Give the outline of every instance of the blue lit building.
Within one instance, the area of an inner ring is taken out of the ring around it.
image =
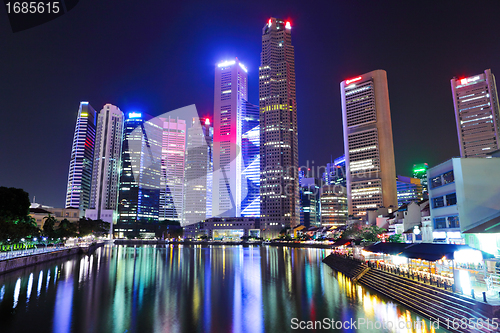
[[[241,140],[242,158],[242,183],[241,187],[244,194],[246,191],[246,197],[242,198],[241,211],[241,215],[245,217],[256,217],[260,216],[260,137],[259,114],[259,107],[244,100],[242,111],[242,136]]]
[[[302,178],[300,182],[300,224],[307,227],[314,226],[320,226],[320,222],[321,217],[320,212],[320,190],[319,181],[314,178]]]
[[[400,207],[404,204],[408,204],[414,201],[419,201],[423,200],[423,194],[421,179],[408,177],[397,175],[397,187],[398,207]]]
[[[135,112],[129,112],[124,124],[124,137],[122,147],[122,160],[119,191],[118,218],[118,223],[151,223],[158,222],[159,216],[159,206],[160,184],[162,139],[162,127],[161,120],[148,115]]]
[[[327,163],[326,169],[323,175],[323,180],[325,185],[342,185],[344,188],[346,185],[346,172],[345,155],[343,155],[335,159],[333,163]]]

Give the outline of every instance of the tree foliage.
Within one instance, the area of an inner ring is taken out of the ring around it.
[[[91,234],[98,235],[109,233],[110,225],[110,224],[101,220],[94,220],[87,218],[81,218],[78,222],[78,230],[79,234],[77,234],[81,237],[86,236]]]
[[[344,231],[341,236],[342,239],[361,239],[365,241],[374,242],[379,240],[378,236],[384,234],[386,230],[375,225],[364,227],[358,224],[353,224]]]
[[[29,238],[39,235],[39,231],[34,220],[29,215],[29,209],[30,205],[28,193],[21,189],[14,188],[0,187],[0,240],[4,240],[9,239],[14,240],[18,240],[22,238]]]
[[[401,234],[394,234],[388,237],[388,242],[399,243],[403,243],[403,239]]]

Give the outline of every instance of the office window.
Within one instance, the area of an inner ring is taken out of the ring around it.
[[[437,208],[445,206],[444,205],[444,197],[440,196],[442,197],[437,197],[432,199],[433,204],[433,208]]]
[[[438,176],[431,179],[431,187],[433,188],[438,187],[442,185],[441,175]]]
[[[443,174],[443,185],[446,184],[448,184],[454,182],[454,177],[453,170],[450,171]]]
[[[446,205],[448,206],[452,205],[456,205],[457,201],[456,197],[456,193],[452,193],[447,195],[446,196]]]
[[[434,229],[442,229],[447,228],[446,219],[446,218],[442,217],[444,218],[438,218],[434,219]]]
[[[460,227],[459,220],[458,216],[450,216],[446,219],[448,219],[448,223],[450,228],[458,228]]]

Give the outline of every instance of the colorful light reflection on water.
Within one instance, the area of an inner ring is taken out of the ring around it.
[[[1,332],[98,332],[108,333],[145,332],[293,332],[292,317],[299,321],[321,321],[325,318],[344,321],[361,318],[373,323],[421,322],[422,318],[406,309],[355,284],[341,274],[337,274],[320,261],[328,254],[329,250],[260,246],[170,246],[163,247],[146,246],[142,247],[108,246],[99,249],[91,256],[74,257],[30,267],[0,276],[0,322]],[[434,330],[427,320],[420,327],[408,329],[376,329],[365,326],[354,329],[328,330],[334,332],[444,332],[444,330]]]

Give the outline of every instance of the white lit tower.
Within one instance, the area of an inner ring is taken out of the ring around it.
[[[274,237],[285,227],[294,227],[300,223],[300,205],[298,171],[298,147],[297,114],[295,79],[294,50],[291,39],[291,24],[280,19],[270,18],[262,30],[262,41],[261,64],[259,68],[259,97],[260,119],[260,163],[261,227],[264,237]]]
[[[99,113],[97,121],[96,141],[95,145],[93,169],[91,192],[90,207],[86,212],[86,217],[93,219],[100,219],[106,222],[116,223],[117,217],[118,192],[121,161],[122,142],[124,123],[124,113],[117,107],[107,103]]]
[[[242,169],[243,161],[241,151],[243,112],[244,104],[248,97],[247,76],[247,68],[237,59],[219,62],[215,69],[214,106],[214,127],[213,156],[214,164],[212,202],[212,216],[240,217],[242,210],[241,204],[242,200]]]
[[[349,209],[349,214],[360,216],[366,215],[366,210],[379,207],[389,208],[391,206],[397,209],[397,197],[395,163],[387,77],[385,70],[376,70],[344,81],[340,82],[342,107],[345,158],[347,181],[347,193]]]
[[[202,119],[194,117],[191,126],[187,131],[187,148],[185,158],[184,200],[184,204],[182,224],[184,226],[205,220],[209,214],[206,209],[211,203],[211,190],[206,186],[210,184],[209,176],[211,176],[212,154],[212,149],[213,127],[211,126],[209,118]]]
[[[71,207],[79,209],[81,216],[84,216],[85,210],[89,208],[90,197],[92,176],[93,161],[96,130],[96,111],[86,101],[80,103],[74,135],[69,170],[65,208]]]
[[[499,135],[500,131],[499,126],[499,109],[497,91],[495,78],[490,69],[486,69],[483,73],[469,77],[460,79],[452,78],[451,85],[454,103],[457,131],[461,157],[487,157],[489,153],[499,149]]]
[[[184,197],[184,177],[186,133],[186,121],[177,117],[169,117],[161,117],[163,124],[161,164],[160,192],[159,215],[159,221],[167,219],[181,222]]]

